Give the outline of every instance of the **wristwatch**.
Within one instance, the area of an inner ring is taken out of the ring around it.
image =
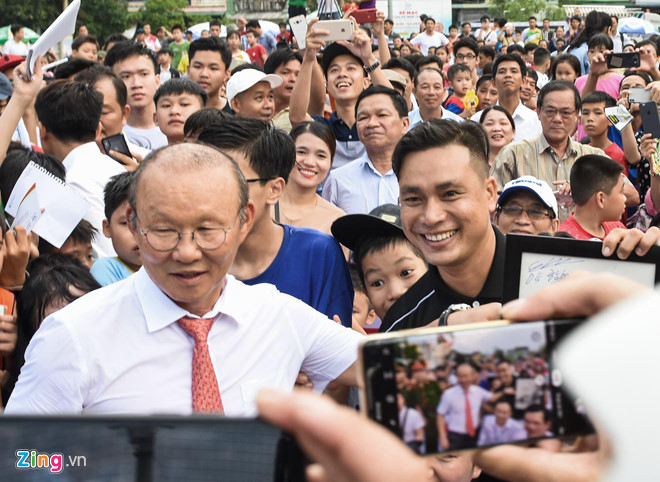
[[[370,73],[376,70],[381,64],[379,60],[376,60],[372,65],[368,66],[364,66],[365,71],[368,73]]]
[[[470,305],[463,303],[455,304],[450,305],[447,309],[443,311],[439,318],[438,326],[447,326],[447,320],[449,315],[457,311],[464,311],[470,309],[471,307]]]

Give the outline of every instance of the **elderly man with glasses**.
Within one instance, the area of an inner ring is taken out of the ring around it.
[[[194,144],[181,144],[156,151],[141,163],[133,178],[127,213],[130,229],[140,249],[143,268],[127,279],[90,293],[48,317],[31,341],[21,373],[5,413],[186,414],[193,412],[211,412],[234,416],[254,416],[256,393],[266,386],[291,390],[302,368],[319,391],[335,378],[339,384],[356,384],[355,363],[360,335],[335,323],[302,302],[277,291],[271,284],[248,286],[227,274],[239,248],[253,225],[256,210],[241,170],[229,156],[212,147]]]
[[[531,176],[523,176],[507,183],[499,197],[494,218],[494,223],[500,230],[504,234],[512,233],[519,234],[536,235],[544,233],[553,233],[557,231],[559,225],[558,216],[558,204],[553,192],[548,184]]]

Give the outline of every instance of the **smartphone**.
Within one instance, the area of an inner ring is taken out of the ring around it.
[[[327,41],[335,41],[342,40],[349,41],[354,33],[354,23],[349,19],[343,19],[339,20],[321,20],[314,24],[312,28],[326,30],[330,33],[323,39]]]
[[[306,47],[307,21],[305,15],[299,15],[289,19],[291,30],[296,40],[299,49],[304,50]]]
[[[625,68],[640,67],[640,54],[637,52],[628,52],[626,53],[613,53],[607,56],[607,67],[615,69],[620,68]]]
[[[124,137],[122,133],[121,133],[101,139],[101,142],[106,154],[118,162],[122,164],[124,163],[120,160],[110,155],[109,152],[111,150],[127,155],[129,157],[133,157],[128,147]]]
[[[628,99],[629,103],[642,103],[650,101],[650,91],[645,88],[641,87],[631,87],[629,90]]]
[[[643,132],[652,134],[653,138],[660,139],[660,117],[658,114],[657,105],[655,101],[650,101],[648,102],[640,103],[640,110]]]
[[[357,10],[353,11],[350,15],[356,20],[358,24],[369,24],[377,21],[377,11],[374,7],[373,9],[369,9]]]
[[[471,449],[506,443],[532,444],[545,438],[566,438],[594,432],[580,401],[562,391],[562,373],[555,367],[553,358],[556,345],[579,324],[581,319],[519,323],[502,321],[419,330],[409,330],[369,337],[361,346],[360,361],[364,386],[361,408],[370,418],[393,432],[412,448],[411,432],[415,435],[415,443],[423,442],[420,454],[438,453],[440,445],[438,420],[448,428],[449,445],[444,451]],[[466,418],[465,386],[470,392],[470,424]],[[512,429],[496,437],[495,423],[499,426],[506,425]],[[420,441],[420,429],[423,425],[423,437]]]

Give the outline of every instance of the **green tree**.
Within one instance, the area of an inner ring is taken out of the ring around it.
[[[15,23],[19,23],[28,27],[38,32],[44,31],[57,17],[62,12],[62,4],[61,0],[0,0],[0,11],[2,11],[2,26]]]
[[[188,0],[146,0],[145,7],[136,12],[132,13],[129,17],[130,23],[147,23],[151,25],[153,33],[161,26],[165,26],[169,30],[173,24],[180,24],[186,27],[186,16],[183,10],[188,4]]]
[[[81,5],[77,21],[77,25],[86,25],[90,34],[94,35],[98,38],[99,44],[103,45],[104,39],[114,33],[121,33],[128,28],[128,21],[127,0],[119,0],[111,2],[107,0],[85,0]]]
[[[490,2],[489,13],[493,16],[503,16],[510,21],[526,21],[529,17],[537,14],[545,9],[547,3],[543,0],[494,0]]]

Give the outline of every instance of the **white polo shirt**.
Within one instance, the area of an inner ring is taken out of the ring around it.
[[[190,414],[192,410],[192,361],[194,342],[176,322],[183,316],[193,316],[165,296],[143,268],[127,279],[87,294],[46,319],[33,338],[26,352],[26,361],[5,412],[9,414],[49,414],[70,413],[115,414]],[[252,416],[256,414],[255,398],[260,388],[271,387],[292,390],[300,369],[306,373],[319,391],[345,371],[357,359],[357,347],[363,336],[330,320],[299,300],[279,292],[270,284],[247,286],[227,274],[222,294],[211,311],[203,318],[216,318],[208,336],[209,351],[216,374],[225,414],[229,416]]]

